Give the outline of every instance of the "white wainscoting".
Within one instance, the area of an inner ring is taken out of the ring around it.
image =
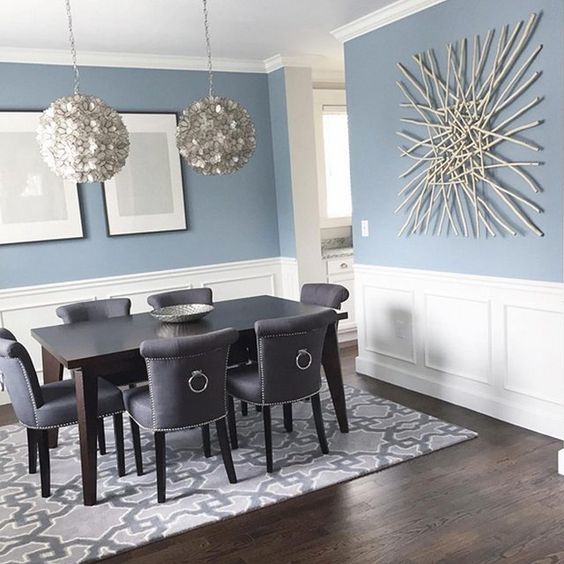
[[[295,299],[299,294],[296,259],[290,258],[276,258],[236,262],[155,272],[126,275],[0,290],[0,326],[10,329],[28,349],[41,379],[41,353],[39,344],[30,336],[31,328],[62,323],[55,315],[56,307],[71,302],[118,297],[129,297],[132,301],[132,312],[136,313],[150,310],[145,299],[152,293],[194,287],[211,287],[216,301],[265,294]],[[9,402],[7,392],[0,392],[0,404]]]
[[[357,265],[355,269],[359,355],[356,362],[358,372],[466,407],[502,420],[564,440],[564,284],[534,282],[403,269]]]

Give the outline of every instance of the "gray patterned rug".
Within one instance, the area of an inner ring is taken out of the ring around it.
[[[263,448],[262,416],[249,409],[249,417],[238,416],[239,449],[233,453],[239,484],[229,485],[224,471],[214,430],[212,434],[213,457],[206,459],[202,456],[200,431],[170,433],[167,437],[167,503],[157,505],[152,436],[147,433],[142,436],[146,475],[136,476],[129,433],[126,425],[126,453],[127,477],[118,478],[111,439],[111,422],[107,422],[108,455],[99,458],[99,505],[85,508],[81,503],[80,472],[76,426],[62,429],[59,446],[51,455],[52,497],[47,500],[40,498],[39,475],[27,475],[27,453],[24,430],[16,425],[0,428],[0,562],[40,562],[75,563],[97,559],[200,526],[240,514],[340,482],[346,481],[476,437],[476,433],[348,386],[346,390],[350,422],[350,434],[341,434],[338,430],[327,390],[323,392],[323,409],[330,450],[330,455],[321,456],[308,402],[294,405],[294,432],[284,433],[281,407],[273,409],[274,474],[266,475]]]

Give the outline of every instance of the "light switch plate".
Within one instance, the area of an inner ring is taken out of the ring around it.
[[[361,233],[362,237],[369,237],[369,224],[368,220],[361,220]]]

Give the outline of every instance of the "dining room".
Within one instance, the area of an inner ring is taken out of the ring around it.
[[[294,1],[224,0],[3,0],[0,9],[0,563],[159,562],[259,563],[554,562],[564,561],[564,234],[564,4],[559,0],[328,0]]]

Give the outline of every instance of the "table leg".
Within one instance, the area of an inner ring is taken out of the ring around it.
[[[90,506],[96,504],[97,478],[97,419],[98,387],[95,375],[89,374],[83,369],[75,370],[75,382],[79,429],[83,493],[83,505]]]
[[[340,430],[344,433],[348,433],[349,429],[346,408],[346,404],[344,391],[336,327],[336,323],[328,326],[322,353],[322,362],[324,369]]]
[[[44,383],[50,383],[62,380],[63,374],[63,365],[46,349],[42,347],[42,361],[43,377]],[[49,439],[49,447],[53,448],[57,447],[58,441],[58,429],[53,429],[48,431]]]

